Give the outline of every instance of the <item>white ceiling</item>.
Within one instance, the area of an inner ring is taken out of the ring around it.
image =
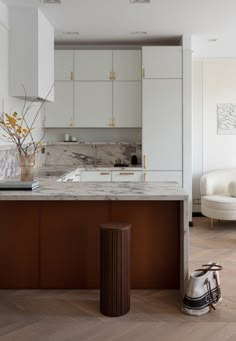
[[[131,4],[129,0],[62,0],[62,5],[43,4],[38,0],[4,0],[7,5],[12,6],[36,6],[41,8],[43,12],[55,28],[55,36],[57,42],[74,41],[91,43],[98,42],[135,42],[139,40],[146,41],[151,41],[161,37],[177,37],[184,34],[193,36],[193,42],[192,47],[196,58],[206,57],[204,58],[218,58],[236,57],[236,0],[151,0],[151,4]],[[131,33],[137,31],[146,31],[147,35],[134,37]],[[79,35],[72,36],[62,33],[69,31],[80,31]],[[216,42],[208,42],[212,38],[217,38]]]

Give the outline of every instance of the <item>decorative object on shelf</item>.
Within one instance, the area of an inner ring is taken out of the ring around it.
[[[210,263],[202,265],[202,268],[195,270],[190,276],[185,296],[183,302],[183,312],[190,315],[199,316],[209,312],[212,307],[215,311],[215,305],[217,305],[222,299],[220,287],[220,283],[219,272],[223,268],[218,263],[212,262],[208,262]]]
[[[40,113],[42,108],[54,85],[53,84],[46,97],[40,104],[40,105],[34,116],[30,116],[30,110],[32,106],[36,101],[36,98],[27,105],[27,94],[25,89],[23,85],[22,85],[25,94],[24,103],[22,108],[21,113],[14,112],[12,113],[5,113],[3,112],[0,118],[0,127],[2,128],[3,132],[1,140],[15,144],[19,154],[19,165],[21,169],[21,181],[32,181],[34,178],[35,156],[38,147],[40,146],[45,135],[45,131],[43,128],[43,136],[36,142],[32,133],[36,120]],[[44,128],[45,117],[42,120],[42,127]]]
[[[64,142],[69,142],[70,138],[70,135],[67,133],[65,133],[64,138]]]

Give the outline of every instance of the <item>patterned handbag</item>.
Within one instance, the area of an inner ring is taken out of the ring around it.
[[[184,313],[192,315],[199,316],[206,313],[210,311],[212,307],[215,311],[215,307],[222,299],[220,285],[219,271],[222,270],[222,266],[217,263],[213,262],[209,262],[208,264],[204,264],[201,269],[195,270],[190,276],[185,296],[184,295],[182,310]]]

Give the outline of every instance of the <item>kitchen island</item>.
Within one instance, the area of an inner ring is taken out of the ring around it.
[[[91,289],[99,288],[99,278],[100,274],[99,261],[100,250],[99,233],[100,224],[110,220],[127,221],[132,225],[131,250],[131,289],[179,289],[183,293],[185,282],[188,277],[188,214],[187,209],[188,197],[184,190],[174,183],[142,182],[108,182],[58,182],[56,178],[51,177],[40,179],[40,187],[32,192],[26,191],[0,191],[0,212],[1,216],[0,235],[0,289],[10,288]]]

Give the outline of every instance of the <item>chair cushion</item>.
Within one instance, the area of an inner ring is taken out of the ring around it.
[[[236,197],[236,181],[232,181],[231,183],[230,181],[229,188],[229,192],[232,197]]]
[[[205,207],[210,208],[218,209],[221,210],[221,209],[226,210],[236,210],[236,197],[232,197],[230,193],[222,193],[224,194],[219,194],[208,196],[206,196],[202,197],[202,203]]]

